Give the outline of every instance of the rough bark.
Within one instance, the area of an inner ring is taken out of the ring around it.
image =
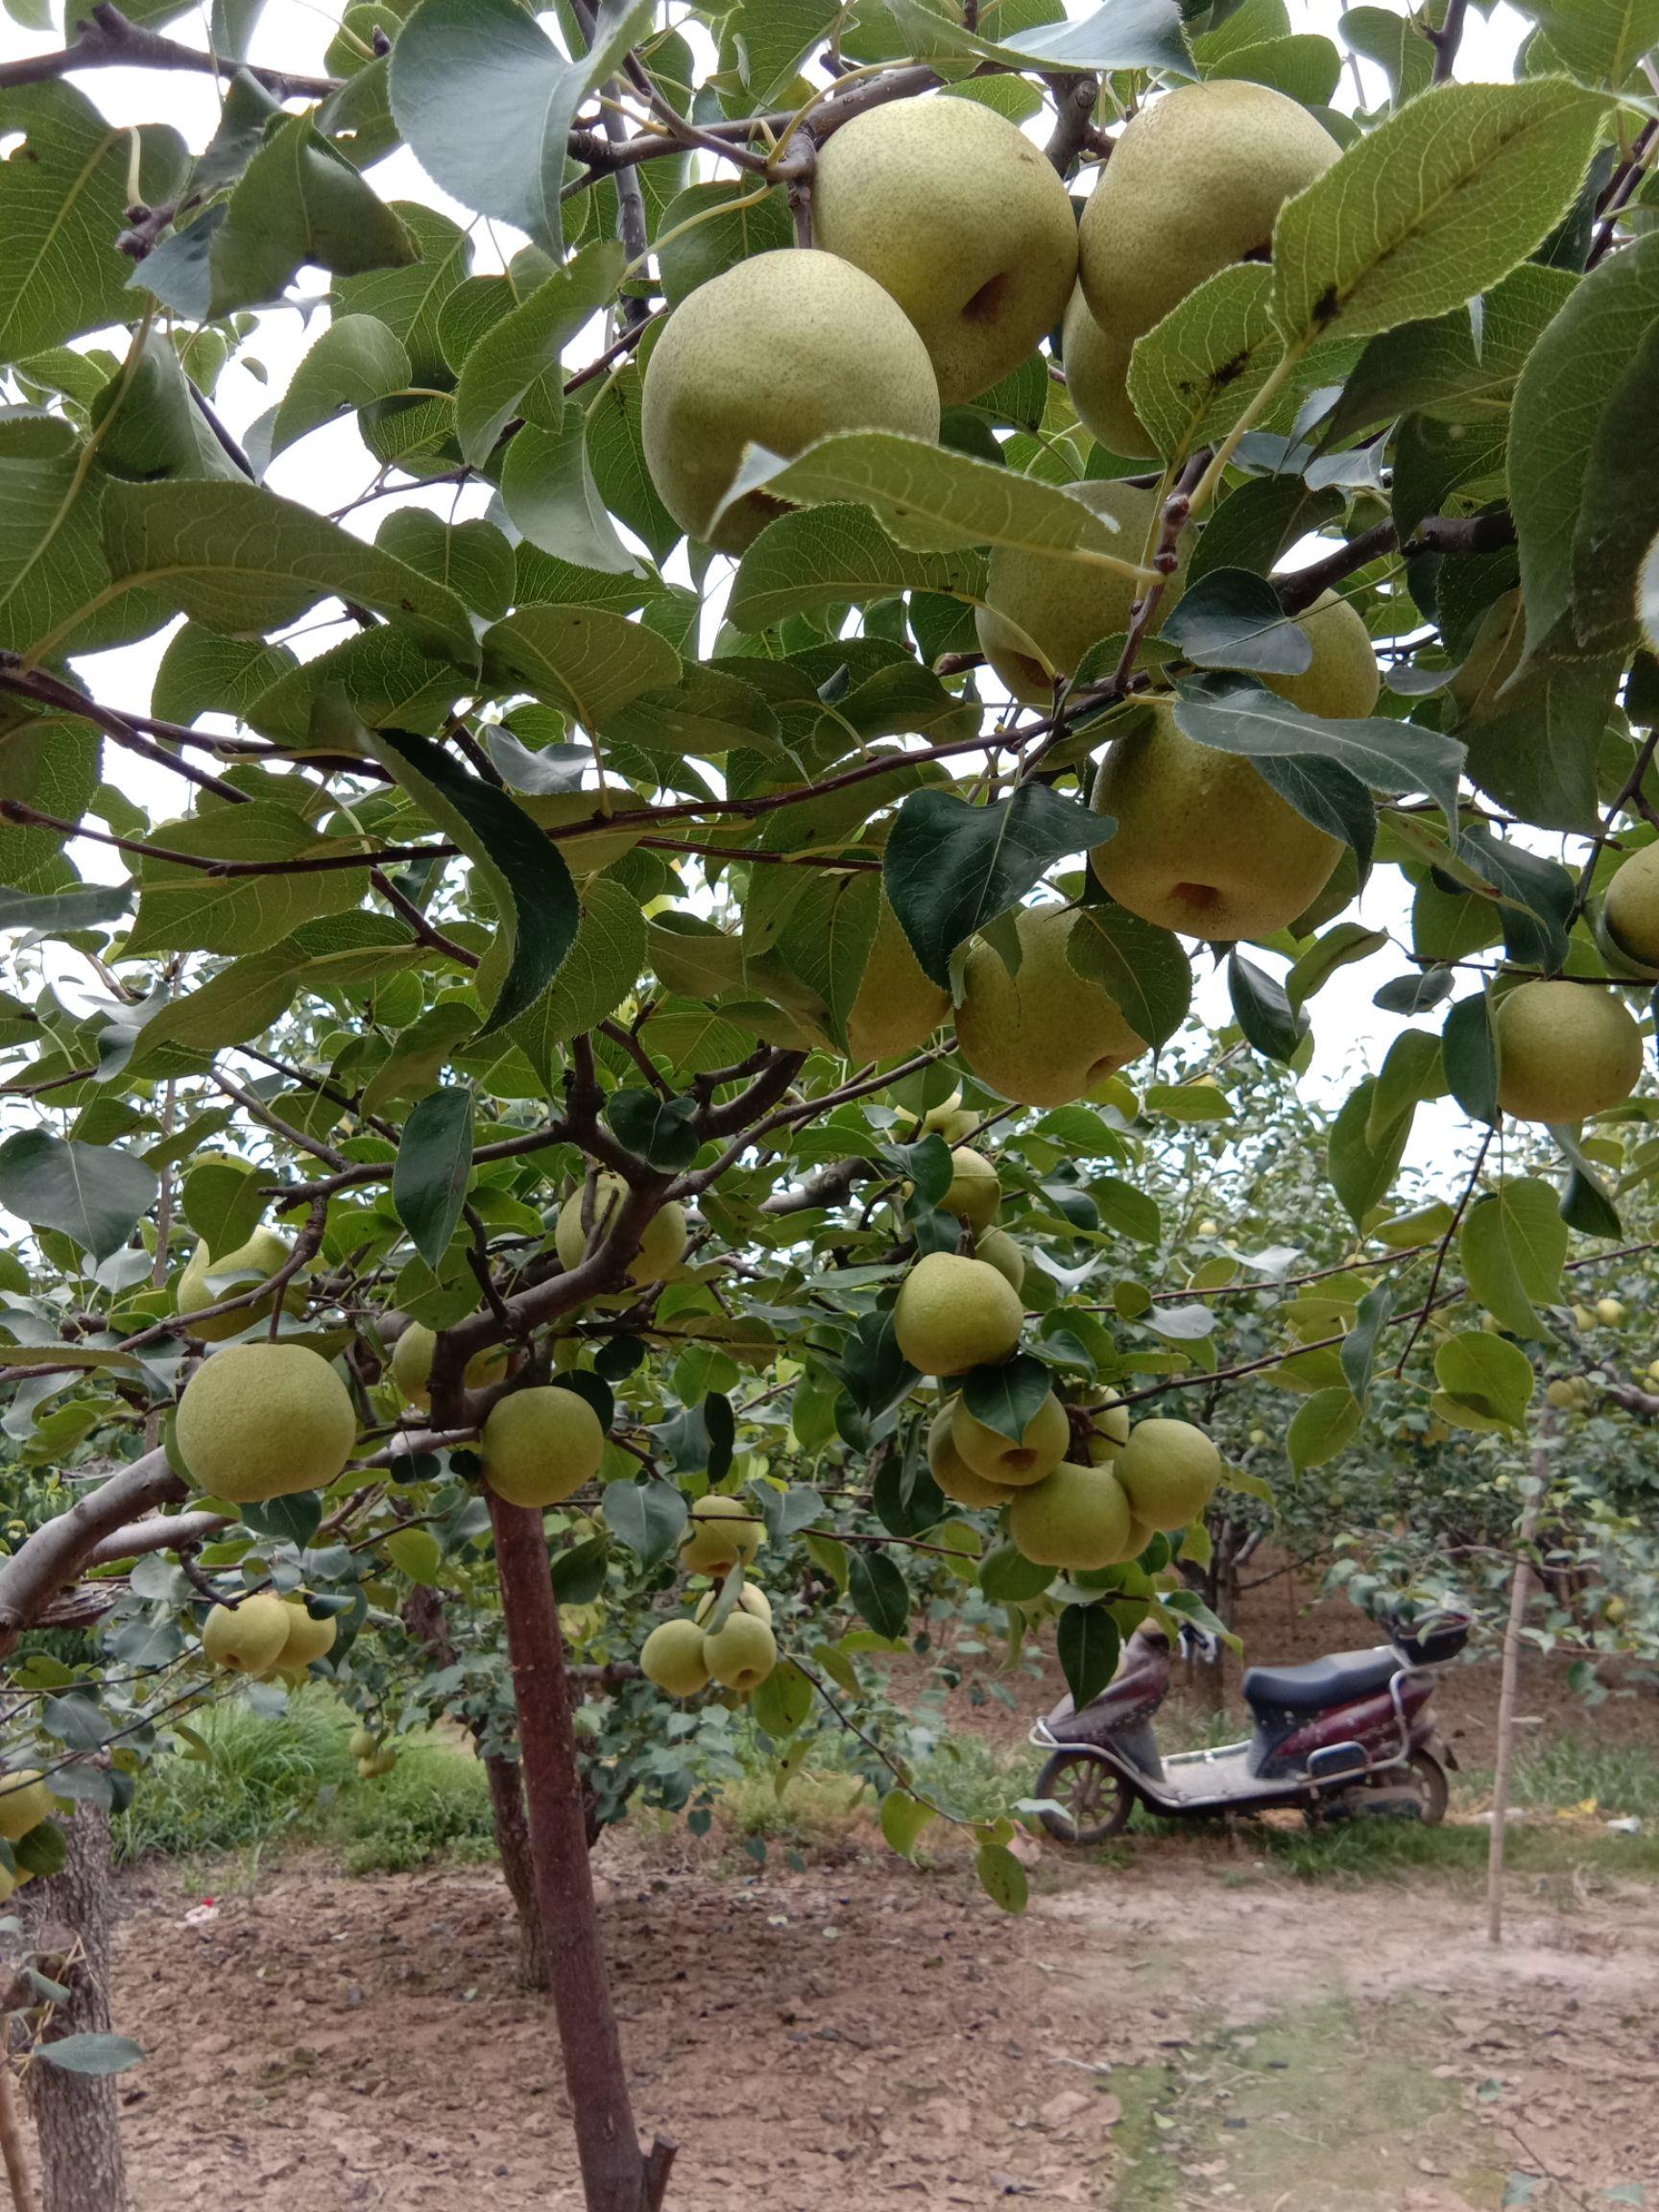
[[[648,2159],[639,2148],[600,1935],[590,1872],[584,1794],[577,1762],[571,1700],[541,1515],[489,1496],[517,1708],[536,1887],[588,2212],[651,2212],[664,2190],[673,2148],[659,2143]]]
[[[526,1989],[546,1989],[549,1984],[548,1966],[519,1763],[498,1756],[487,1756],[484,1761],[490,1788],[495,1841],[517,1916],[520,1942],[519,1984]]]
[[[110,1851],[108,1816],[103,1809],[84,1803],[64,1825],[69,1852],[64,1869],[39,1886],[37,1904],[32,1898],[31,1939],[41,1971],[70,1988],[70,1999],[54,2011],[52,2035],[108,2032]],[[119,2131],[116,2080],[69,2072],[36,2059],[29,2068],[30,2100],[38,2140],[43,2212],[129,2212]]]

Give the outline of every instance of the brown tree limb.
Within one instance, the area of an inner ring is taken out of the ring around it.
[[[75,42],[60,51],[0,63],[0,89],[54,80],[84,70],[110,67],[125,67],[185,71],[228,79],[242,69],[278,98],[324,99],[338,88],[338,80],[273,70],[197,50],[135,25],[106,0],[92,9],[90,16],[74,22]]]

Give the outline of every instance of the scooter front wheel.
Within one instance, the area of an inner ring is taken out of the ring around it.
[[[1109,1763],[1082,1751],[1062,1749],[1049,1759],[1039,1776],[1035,1793],[1062,1810],[1046,1809],[1039,1815],[1046,1832],[1062,1842],[1089,1844],[1102,1841],[1121,1832],[1128,1822],[1135,1802],[1133,1789]]]

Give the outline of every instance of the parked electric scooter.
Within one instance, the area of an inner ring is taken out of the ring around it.
[[[1335,1653],[1301,1666],[1247,1669],[1241,1686],[1256,1721],[1251,1739],[1212,1749],[1162,1756],[1152,1722],[1169,1688],[1173,1652],[1163,1630],[1145,1623],[1127,1641],[1115,1680],[1079,1714],[1069,1695],[1033,1728],[1030,1740],[1051,1753],[1035,1793],[1050,1804],[1040,1815],[1048,1833],[1067,1842],[1097,1842],[1121,1831],[1138,1802],[1161,1816],[1253,1814],[1277,1807],[1301,1810],[1310,1822],[1385,1813],[1436,1825],[1447,1811],[1448,1783],[1431,1706],[1437,1671],[1460,1651],[1470,1631],[1468,1617],[1443,1611],[1419,1620],[1384,1619],[1391,1642],[1367,1649]]]

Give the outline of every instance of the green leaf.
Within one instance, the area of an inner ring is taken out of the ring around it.
[[[98,465],[112,475],[142,481],[185,478],[236,478],[243,474],[212,432],[192,396],[175,347],[159,334],[152,331],[135,359],[119,368],[94,398],[89,415],[94,427],[101,431]]]
[[[1328,1170],[1339,1200],[1357,1226],[1363,1227],[1369,1214],[1386,1195],[1397,1174],[1411,1129],[1415,1100],[1407,1099],[1374,1130],[1371,1125],[1372,1108],[1378,1094],[1379,1078],[1367,1077],[1350,1094],[1332,1127],[1328,1151]]]
[[[394,1169],[392,1192],[394,1206],[418,1253],[435,1270],[447,1250],[465,1204],[470,1175],[473,1134],[473,1104],[471,1091],[459,1086],[436,1090],[417,1103],[404,1126]]]
[[[1308,1018],[1291,1001],[1284,984],[1235,950],[1228,958],[1228,984],[1234,1015],[1248,1043],[1267,1058],[1287,1063],[1296,1052],[1309,1026]]]
[[[566,407],[557,431],[529,422],[517,432],[507,448],[501,480],[502,500],[512,523],[536,548],[576,567],[621,575],[637,575],[640,565],[618,535],[603,504],[593,476],[582,410],[573,404]]]
[[[1013,1544],[1005,1544],[986,1555],[980,1565],[979,1578],[982,1595],[991,1602],[1012,1604],[1027,1602],[1041,1597],[1054,1580],[1056,1570],[1028,1560]]]
[[[184,623],[170,639],[156,676],[152,696],[153,712],[159,718],[189,725],[207,712],[223,712],[241,719],[252,703],[298,664],[288,647],[269,644],[260,638],[229,638],[195,623]]]
[[[1028,1899],[1028,1883],[1024,1868],[1006,1846],[992,1841],[979,1845],[975,1855],[975,1872],[981,1887],[989,1898],[1007,1913],[1016,1914],[1024,1911]]]
[[[1363,1417],[1360,1407],[1347,1386],[1333,1386],[1315,1391],[1299,1406],[1286,1433],[1286,1448],[1293,1471],[1299,1475],[1310,1466],[1321,1464],[1337,1455],[1358,1431]]]
[[[248,482],[108,485],[103,496],[104,545],[116,590],[154,590],[192,619],[226,634],[262,632],[288,625],[325,597],[335,594],[381,613],[466,668],[475,665],[476,648],[467,613],[453,593],[311,511]]]
[[[682,673],[680,656],[650,628],[601,608],[571,604],[524,606],[485,633],[484,647],[488,666],[501,669],[537,696],[561,709],[590,732],[596,732],[643,692],[674,685]]]
[[[854,1607],[878,1634],[894,1639],[902,1637],[909,1614],[909,1594],[902,1572],[883,1551],[860,1548],[855,1550],[849,1563],[849,1597]]]
[[[1442,1389],[1433,1401],[1438,1408],[1456,1407],[1447,1415],[1465,1427],[1517,1429],[1522,1425],[1535,1383],[1534,1368],[1525,1353],[1505,1339],[1480,1331],[1461,1332],[1443,1341],[1435,1351],[1434,1369]]]
[[[636,362],[628,362],[609,374],[587,412],[584,435],[590,480],[605,507],[639,537],[657,562],[663,561],[684,534],[658,494],[645,461],[642,432],[642,375]]]
[[[1568,958],[1570,921],[1575,909],[1576,885],[1573,875],[1559,862],[1532,853],[1512,839],[1496,837],[1483,824],[1470,828],[1459,842],[1460,859],[1500,891],[1503,902],[1498,910],[1506,952],[1515,965],[1556,972]]]
[[[619,1005],[633,989],[646,959],[646,925],[637,900],[622,883],[597,876],[581,887],[581,924],[574,943],[555,980],[531,1008],[506,1027],[502,1035],[521,1047],[550,1086],[560,1063],[559,1046],[582,1031],[593,1027]]]
[[[36,930],[55,935],[117,920],[131,908],[138,886],[131,881],[112,885],[83,885],[59,893],[36,895],[0,886],[0,930]]]
[[[1119,1178],[1108,1175],[1094,1177],[1089,1186],[1089,1195],[1094,1200],[1103,1225],[1136,1241],[1154,1246],[1162,1239],[1162,1215],[1156,1200]]]
[[[253,729],[281,742],[304,748],[327,743],[331,723],[335,743],[347,743],[350,733],[337,718],[342,700],[358,721],[369,728],[402,727],[429,735],[440,730],[465,684],[451,661],[432,657],[409,632],[377,624],[305,661],[281,677],[249,705],[244,717]]]
[[[296,370],[272,421],[270,450],[273,456],[342,413],[406,390],[412,381],[411,358],[402,343],[384,324],[367,315],[337,315]]]
[[[871,508],[890,538],[900,546],[915,552],[946,552],[987,544],[1066,556],[1119,573],[1134,569],[1141,547],[1126,541],[1123,532],[1064,492],[1009,469],[897,433],[873,431],[831,434],[776,470],[765,459],[740,471],[731,497],[762,486],[773,495],[805,507],[854,502]]]
[[[193,1169],[183,1180],[182,1208],[185,1218],[210,1254],[230,1254],[249,1239],[264,1210],[262,1187],[269,1179],[269,1172],[250,1163],[213,1159]]]
[[[556,1599],[561,1605],[582,1605],[590,1603],[601,1595],[607,1584],[610,1554],[610,1538],[601,1534],[554,1554],[550,1570]]]
[[[1301,1009],[1341,967],[1365,960],[1389,943],[1387,932],[1351,921],[1339,923],[1328,930],[1294,963],[1286,978],[1286,991],[1291,1006]]]
[[[194,322],[217,319],[236,309],[276,302],[302,265],[314,265],[348,275],[411,265],[420,258],[420,248],[396,212],[382,201],[339,150],[318,131],[308,113],[276,122],[227,202],[221,203],[163,242],[132,275],[132,287],[147,290],[179,317]]]
[[[121,1248],[159,1192],[159,1179],[153,1167],[117,1147],[65,1141],[37,1128],[14,1132],[0,1147],[0,1205],[35,1227],[60,1231],[95,1261],[103,1261]]]
[[[228,1046],[249,1042],[283,1014],[300,989],[304,963],[293,939],[277,945],[237,959],[192,991],[162,1008],[143,1028],[127,1068],[131,1074],[188,1065]]]
[[[758,252],[794,247],[794,228],[785,192],[779,187],[755,200],[756,180],[746,176],[695,184],[678,194],[662,211],[657,227],[659,270],[664,298],[674,307],[702,284]]]
[[[1494,708],[1463,725],[1469,777],[1501,805],[1538,828],[1592,832],[1599,824],[1598,768],[1602,737],[1608,726],[1625,659],[1623,651],[1585,657],[1560,641],[1558,631],[1499,693]]]
[[[1480,991],[1450,1007],[1442,1028],[1443,1068],[1447,1086],[1458,1105],[1473,1118],[1494,1127],[1499,1119],[1498,1090],[1498,1051],[1487,995]]]
[[[795,615],[847,603],[861,604],[915,589],[974,598],[984,595],[985,564],[976,550],[918,555],[901,550],[865,507],[828,505],[785,515],[766,526],[741,559],[726,613],[734,628],[748,633],[765,630]]]
[[[790,1659],[781,1659],[759,1686],[751,1700],[750,1712],[759,1727],[776,1742],[782,1742],[797,1732],[811,1713],[814,1695],[812,1680]]]
[[[1447,312],[1498,283],[1531,252],[1574,202],[1600,134],[1606,102],[1558,79],[1511,84],[1444,84],[1430,89],[1356,141],[1319,180],[1282,207],[1273,236],[1274,314],[1288,342],[1303,342],[1339,324],[1343,337],[1366,336]]]
[[[23,137],[0,162],[0,360],[12,363],[123,320],[132,304],[124,295],[131,267],[115,251],[134,184],[152,205],[173,199],[182,184],[189,161],[184,140],[170,127],[145,126],[137,132],[138,163],[133,175],[133,132],[108,121],[82,92],[61,81],[13,87],[0,94],[0,138]]]
[[[605,1115],[620,1143],[655,1167],[676,1173],[689,1166],[699,1148],[699,1140],[692,1125],[699,1110],[698,1101],[688,1094],[663,1099],[655,1092],[623,1089],[610,1094]]]
[[[146,856],[139,861],[140,902],[127,948],[129,955],[195,949],[232,954],[260,950],[282,940],[303,923],[355,906],[361,898],[362,880],[352,869],[254,877],[215,877],[194,868]],[[299,861],[327,853],[345,854],[360,846],[321,836],[314,826],[276,799],[259,799],[238,806],[221,806],[182,820],[156,824],[153,840],[165,849],[235,863]]]
[[[1528,653],[1535,653],[1568,614],[1581,645],[1623,635],[1633,618],[1637,569],[1659,522],[1647,449],[1659,374],[1659,236],[1648,234],[1608,258],[1582,279],[1536,345],[1516,387],[1509,437],[1509,490],[1519,541]]]
[[[1312,644],[1305,630],[1283,611],[1275,589],[1262,576],[1238,568],[1213,569],[1186,592],[1163,624],[1161,633],[1198,666],[1245,670],[1264,674],[1298,675],[1312,665]]]
[[[441,1582],[443,1551],[439,1542],[429,1529],[421,1527],[404,1527],[395,1531],[386,1538],[383,1548],[392,1564],[411,1580],[423,1587],[438,1588]]]
[[[1559,0],[1552,6],[1546,0],[1529,0],[1526,12],[1543,32],[1552,56],[1576,77],[1616,88],[1630,81],[1642,59],[1659,40],[1659,0]]]
[[[1506,1180],[1497,1191],[1480,1196],[1468,1211],[1460,1235],[1459,1255],[1470,1291],[1507,1330],[1531,1338],[1545,1338],[1550,1333],[1536,1307],[1559,1296],[1561,1272],[1569,1242],[1568,1225],[1561,1217],[1556,1192],[1550,1185],[1534,1179]]]
[[[1395,1292],[1387,1283],[1368,1291],[1359,1301],[1356,1322],[1344,1337],[1339,1356],[1345,1379],[1355,1398],[1363,1405],[1369,1389],[1382,1332],[1391,1317]]]
[[[1104,1605],[1073,1603],[1063,1608],[1056,1626],[1056,1652],[1075,1708],[1080,1712],[1106,1689],[1116,1672],[1121,1649],[1121,1639],[1118,1624]]]
[[[898,1855],[912,1860],[919,1838],[936,1815],[936,1807],[901,1786],[890,1790],[882,1799],[879,1811],[879,1823],[884,1839]]]
[[[109,2076],[126,2071],[143,2062],[146,2055],[141,2046],[129,2037],[108,2033],[84,2032],[34,2043],[32,2056],[64,2072],[91,2076]]]
[[[1184,12],[1171,0],[1106,0],[1106,4],[1080,20],[1048,22],[1009,36],[1001,50],[1022,66],[1035,64],[1066,70],[1113,70],[1150,69],[1189,78],[1194,73],[1182,30]]]
[[[570,61],[515,0],[422,0],[404,24],[393,51],[388,81],[393,113],[399,132],[432,180],[467,207],[514,225],[557,257],[564,245],[560,194],[565,176],[568,132],[583,95],[608,79],[652,19],[651,0],[603,0],[586,57]]]
[[[1335,763],[1367,787],[1395,794],[1423,789],[1455,820],[1463,748],[1457,741],[1423,727],[1378,717],[1324,720],[1302,711],[1273,693],[1256,687],[1221,689],[1222,678],[1214,690],[1187,689],[1178,694],[1175,709],[1176,726],[1197,742],[1262,762],[1306,757]]]
[[[683,1493],[671,1482],[648,1479],[637,1482],[612,1481],[605,1486],[601,1508],[607,1525],[617,1540],[632,1550],[647,1567],[665,1557],[674,1548],[689,1515]]]
[[[1161,1046],[1181,1027],[1190,1007],[1192,981],[1190,963],[1176,935],[1129,912],[1108,900],[1092,900],[1082,909],[1067,940],[1068,958],[1078,974],[1102,985],[1118,1005],[1130,1026],[1153,1047]]]
[[[1183,458],[1210,426],[1230,426],[1258,393],[1283,355],[1284,342],[1272,315],[1273,275],[1265,263],[1242,263],[1221,270],[1191,290],[1185,299],[1132,346],[1127,380],[1130,398],[1156,449],[1168,460]]]
[[[438,516],[417,508],[401,508],[389,515],[377,530],[376,544],[458,595],[469,609],[492,620],[505,615],[517,592],[514,547],[500,530],[481,517],[447,524]]]
[[[21,456],[0,455],[0,647],[22,653],[75,630],[83,608],[98,603],[108,585],[108,571],[99,527],[98,486],[83,481],[73,443],[65,439],[66,449]],[[147,625],[154,628],[160,610],[154,611]]]
[[[337,316],[370,316],[381,322],[403,343],[409,354],[413,383],[430,386],[448,382],[449,370],[438,337],[439,319],[445,302],[467,280],[471,255],[470,238],[461,226],[440,211],[417,202],[393,202],[391,206],[419,246],[421,259],[412,266],[381,270],[355,276],[337,276],[333,289]]]
[[[975,1420],[1017,1444],[1051,1390],[1052,1377],[1043,1361],[1022,1352],[1007,1361],[974,1368],[964,1376],[960,1386],[963,1405]]]
[[[457,433],[465,459],[474,467],[483,464],[532,386],[546,376],[557,384],[563,349],[614,291],[625,261],[622,247],[608,240],[586,249],[490,330],[468,356],[455,392]]]
[[[1059,856],[1087,851],[1115,834],[1116,822],[1059,796],[1046,785],[1026,782],[1006,799],[974,806],[953,792],[913,790],[902,803],[885,850],[883,878],[887,895],[923,971],[942,988],[950,989],[950,958],[955,948],[1019,902]]]
[[[1582,1235],[1618,1238],[1625,1234],[1617,1209],[1603,1189],[1579,1142],[1576,1130],[1570,1126],[1551,1125],[1550,1134],[1571,1165],[1571,1176],[1560,1205],[1561,1217],[1571,1229]]]

